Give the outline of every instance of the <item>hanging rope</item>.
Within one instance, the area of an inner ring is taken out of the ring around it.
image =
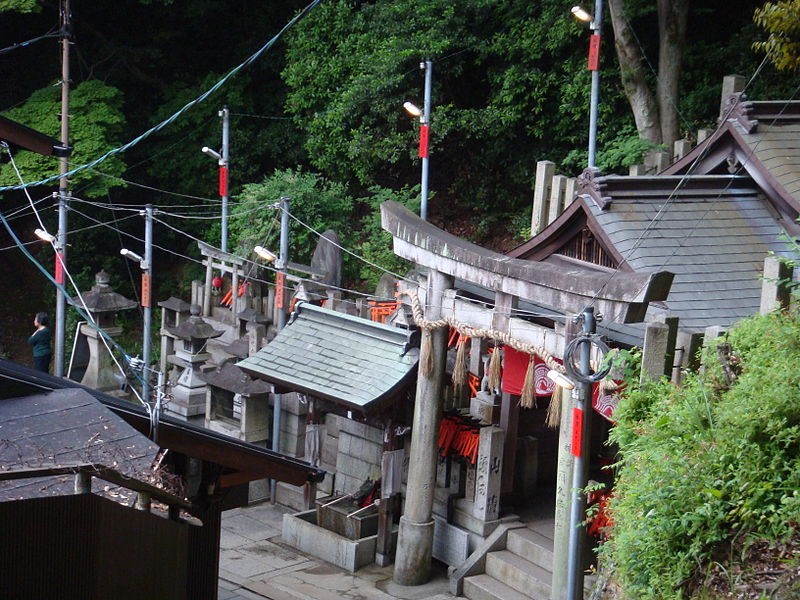
[[[449,316],[434,320],[425,319],[423,310],[417,292],[406,289],[400,289],[397,296],[407,296],[411,302],[412,315],[415,323],[420,329],[430,332],[435,329],[448,327],[457,331],[461,336],[460,341],[467,337],[473,337],[486,339],[496,342],[488,367],[488,382],[491,389],[501,389],[501,344],[530,355],[530,359],[523,386],[520,403],[523,408],[532,408],[535,404],[535,370],[533,354],[539,356],[549,369],[566,375],[567,369],[554,358],[544,347],[520,341],[512,337],[509,333],[495,329],[477,328],[464,324]],[[423,335],[423,342],[420,357],[420,372],[428,377],[433,371],[432,344],[430,335]],[[557,425],[560,418],[560,387],[556,386],[548,410],[547,422],[551,426]],[[460,366],[466,366],[466,355],[465,344],[459,343],[455,368],[459,370],[458,382],[454,373],[454,381],[457,385],[462,378]],[[618,390],[619,386],[605,377],[599,383],[601,391],[606,393]],[[599,370],[599,365],[593,365],[594,370]]]

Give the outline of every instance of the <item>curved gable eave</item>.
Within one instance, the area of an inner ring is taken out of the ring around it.
[[[603,250],[611,256],[618,264],[620,270],[627,272],[634,272],[613,244],[588,207],[586,201],[587,195],[577,195],[573,202],[551,223],[538,234],[505,254],[510,257],[540,262],[554,254],[583,229],[587,228],[598,241]]]

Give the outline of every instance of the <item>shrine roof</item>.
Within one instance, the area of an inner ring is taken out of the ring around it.
[[[394,399],[412,379],[418,359],[419,350],[415,346],[417,333],[318,307],[308,303],[299,303],[290,321],[271,342],[254,355],[236,364],[245,372],[283,388],[316,396],[365,413],[377,410],[387,401]]]
[[[559,250],[581,229],[588,230],[607,252],[618,260],[620,271],[647,272],[667,269],[675,275],[668,298],[660,307],[650,307],[650,314],[665,309],[679,318],[682,329],[698,332],[711,325],[725,326],[759,311],[764,258],[771,252],[784,256],[792,254],[782,219],[754,181],[748,176],[722,175],[665,176],[648,177],[596,176],[589,182],[579,183],[580,192],[572,206],[541,233],[510,252],[512,256],[557,264],[583,262],[562,255]],[[614,269],[606,269],[609,278],[614,276]]]
[[[127,477],[147,482],[152,474],[150,467],[158,451],[158,446],[104,406],[88,392],[73,387],[21,397],[0,400],[0,438],[4,442],[0,448],[0,472],[41,467],[64,467],[84,463],[104,465]],[[73,475],[0,481],[0,500],[7,500],[73,493]],[[115,499],[119,499],[118,493],[105,489]]]

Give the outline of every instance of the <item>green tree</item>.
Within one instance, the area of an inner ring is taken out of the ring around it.
[[[768,2],[754,12],[754,21],[769,34],[767,40],[754,43],[753,47],[758,51],[765,52],[778,70],[787,71],[796,71],[800,65],[800,0],[782,0],[777,2]]]
[[[69,159],[71,165],[85,164],[119,145],[125,121],[122,109],[123,99],[121,91],[96,80],[81,82],[70,94],[70,143],[73,149]],[[58,139],[60,135],[60,90],[52,86],[37,91],[22,105],[6,112],[5,116]],[[121,176],[125,170],[125,164],[120,155],[115,155],[102,163],[102,172],[113,177],[102,177],[90,170],[84,170],[71,177],[74,195],[93,197],[105,195],[110,189],[125,184],[113,176]],[[17,167],[26,182],[46,178],[58,173],[58,164],[55,159],[26,151],[21,151],[14,157]],[[21,183],[11,163],[0,165],[0,185],[16,185]]]

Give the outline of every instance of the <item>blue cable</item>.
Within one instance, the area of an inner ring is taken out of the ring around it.
[[[70,177],[77,173],[96,166],[111,157],[127,150],[173,122],[189,109],[205,100],[238,72],[255,61],[281,38],[285,32],[306,16],[309,12],[323,0],[314,0],[292,19],[271,39],[258,50],[243,62],[231,70],[215,84],[199,96],[185,105],[171,116],[121,147],[113,149],[91,162],[75,168],[63,174],[56,175],[37,181],[11,186],[0,186],[0,192],[12,190],[19,190],[34,186],[47,184],[64,177]]]
[[[54,278],[30,253],[18,237],[10,226],[2,212],[0,212],[0,219],[14,242],[28,259],[38,268],[53,285],[67,297],[70,296],[62,284],[59,284]],[[121,353],[127,364],[130,364],[131,358],[120,345],[101,328],[97,326],[91,318],[79,307],[75,304],[72,304],[80,316],[117,350]],[[131,371],[136,378],[143,384],[143,380],[135,371]]]

